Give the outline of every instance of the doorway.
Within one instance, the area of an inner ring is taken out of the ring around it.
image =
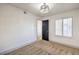
[[[49,34],[48,36],[49,32],[49,21],[47,20],[43,20],[42,23],[42,39],[48,41],[49,41]]]

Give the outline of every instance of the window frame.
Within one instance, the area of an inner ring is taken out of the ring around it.
[[[63,18],[56,19],[55,22],[55,36],[62,37],[71,38],[73,37],[73,17],[61,17]],[[64,36],[63,33],[63,20],[66,19],[67,19],[70,18],[72,19],[71,27],[72,29],[71,30],[71,34],[72,36],[71,37],[69,36]],[[56,21],[61,19],[62,21],[62,35],[56,35]]]

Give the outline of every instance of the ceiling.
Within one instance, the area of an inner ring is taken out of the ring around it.
[[[50,11],[46,14],[42,14],[40,11],[40,9],[41,3],[11,3],[11,5],[12,5],[25,10],[28,11],[33,14],[40,17],[46,16],[50,16],[55,14],[67,11],[72,11],[70,10],[78,9],[79,7],[79,3],[49,3],[50,9]]]

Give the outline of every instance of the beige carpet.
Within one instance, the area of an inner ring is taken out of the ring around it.
[[[38,41],[34,43],[27,46],[25,46],[16,50],[6,54],[7,55],[79,55],[79,49],[71,48],[60,44],[54,43],[47,41],[42,40]]]

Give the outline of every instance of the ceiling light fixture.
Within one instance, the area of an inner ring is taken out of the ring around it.
[[[40,11],[40,12],[45,14],[49,12],[49,5],[48,5],[45,3],[44,2],[42,6],[41,4]]]

